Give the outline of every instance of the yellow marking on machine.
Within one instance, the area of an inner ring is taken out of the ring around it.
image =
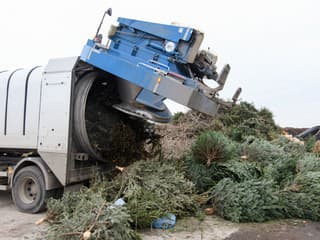
[[[153,92],[156,92],[158,90],[160,83],[162,79],[160,75],[157,80],[157,84],[156,82],[154,89],[153,90]]]

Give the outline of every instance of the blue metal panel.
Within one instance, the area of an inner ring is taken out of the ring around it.
[[[154,92],[157,83],[157,79],[170,72],[171,68],[177,73],[181,75],[184,79],[180,83],[193,88],[197,88],[197,81],[182,75],[178,70],[175,64],[169,62],[166,58],[162,59],[160,56],[158,61],[150,60],[153,52],[150,53],[141,47],[140,54],[133,56],[130,53],[134,45],[130,46],[126,43],[121,43],[115,49],[115,41],[111,44],[111,48],[107,51],[96,47],[94,41],[88,40],[87,44],[83,49],[81,56],[81,60],[99,68],[131,82],[150,91]]]
[[[180,40],[189,41],[191,37],[193,30],[192,28],[182,27],[171,25],[167,25],[163,24],[153,23],[142,21],[132,19],[122,18],[118,18],[119,23],[141,31],[143,31],[152,35],[160,37],[165,39],[171,41],[178,43]]]
[[[110,52],[101,52],[87,45],[84,49],[81,55],[81,60],[99,68],[105,71],[113,74],[119,77],[129,81],[141,87],[146,88],[151,91],[153,91],[160,73],[155,72],[151,69],[141,64],[136,60],[132,61],[127,60]]]
[[[200,43],[201,37],[197,38],[196,30],[188,28],[174,26],[122,18],[118,18],[120,26],[112,32],[108,46],[104,46],[89,39],[83,50],[80,59],[89,64],[138,86],[142,88],[140,94],[134,100],[156,110],[160,111],[165,108],[162,102],[165,98],[169,98],[177,102],[186,106],[192,106],[196,109],[213,115],[216,109],[216,104],[209,99],[205,98],[199,87],[199,83],[192,75],[189,64],[189,52],[193,54],[197,52],[200,46],[194,42]],[[171,40],[176,43],[170,43]]]
[[[143,89],[136,99],[136,101],[160,111],[164,109],[163,100],[170,95],[172,100],[172,94],[162,94],[170,91],[165,91],[162,86],[161,80],[169,82],[176,81],[186,88],[190,88],[187,92],[197,89],[197,81],[185,75],[187,71],[183,72],[176,66],[184,61],[185,53],[178,52],[178,44],[172,52],[166,52],[165,47],[168,40],[178,42],[181,40],[190,41],[192,35],[193,29],[161,24],[145,22],[131,19],[119,18],[120,26],[115,34],[111,38],[111,43],[108,49],[102,48],[92,40],[88,41],[81,54],[81,60],[87,63],[128,81],[142,88]],[[187,104],[186,100],[182,97],[174,96],[175,100],[183,104]],[[175,84],[168,85],[168,83],[164,86],[174,86]],[[158,89],[161,89],[162,93],[160,95]],[[174,74],[169,78],[170,73]],[[176,78],[180,75],[180,79]]]

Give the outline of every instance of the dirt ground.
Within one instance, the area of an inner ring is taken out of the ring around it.
[[[215,216],[209,216],[211,217],[206,217],[204,221],[200,223],[197,219],[190,218],[185,220],[180,220],[174,229],[168,231],[150,230],[143,233],[143,239],[148,240],[178,240],[182,239],[203,240],[320,240],[320,222],[312,222],[300,220],[288,220],[274,221],[266,223],[242,224],[231,223]]]
[[[197,219],[193,218],[183,219],[179,219],[174,229],[164,231],[162,230],[145,230],[140,233],[144,240],[182,240],[186,239],[195,240],[316,240],[320,239],[320,222],[315,222],[299,220],[289,220],[273,221],[268,223],[256,224],[238,224],[229,222],[215,216],[208,216],[201,222]],[[38,226],[34,223],[45,215],[44,213],[34,215],[21,213],[16,210],[10,197],[10,193],[6,192],[0,192],[0,240],[24,240],[28,239],[32,240],[39,239],[43,239],[46,231],[46,223]]]
[[[34,223],[45,215],[44,213],[40,214],[25,214],[18,211],[15,207],[12,201],[11,196],[9,192],[0,192],[0,240],[13,240],[28,239],[32,240],[37,239],[42,239],[43,234],[45,231],[45,226],[38,226]]]

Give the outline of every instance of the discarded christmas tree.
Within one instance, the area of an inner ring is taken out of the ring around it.
[[[139,237],[133,229],[150,227],[153,221],[169,214],[174,214],[178,217],[193,215],[199,210],[199,204],[212,204],[218,215],[235,222],[260,222],[280,218],[301,218],[315,220],[320,220],[320,158],[311,149],[308,142],[302,143],[280,135],[280,130],[275,124],[271,112],[266,109],[257,110],[252,104],[241,103],[228,112],[223,110],[216,119],[192,112],[177,115],[174,119],[174,125],[158,126],[158,132],[162,137],[162,149],[159,159],[137,161],[125,166],[127,162],[115,161],[122,164],[118,169],[118,175],[98,177],[91,186],[76,193],[65,194],[61,200],[50,200],[48,204],[48,216],[50,224],[48,238],[55,239],[138,239]],[[121,149],[130,149],[134,156],[141,156],[142,149],[132,149],[134,138],[130,138]],[[128,139],[122,132],[130,135],[130,131],[119,128],[119,139]],[[114,206],[115,201],[121,198],[125,202],[124,206]]]
[[[123,172],[111,181],[105,181],[96,186],[100,189],[108,189],[105,193],[105,199],[114,200],[118,198],[123,198],[134,222],[134,228],[143,228],[150,227],[153,221],[158,218],[171,213],[177,216],[186,216],[194,213],[197,209],[195,198],[195,191],[194,184],[186,179],[181,171],[176,169],[175,165],[168,161],[151,160],[147,161],[140,161],[136,162],[127,168],[121,169]]]
[[[91,189],[83,188],[80,192],[67,193],[59,200],[51,199],[48,203],[48,213],[47,213],[49,224],[47,239],[80,239],[84,240],[91,239],[105,239],[116,240],[120,239],[127,240],[136,240],[140,239],[137,233],[131,228],[132,220],[125,206],[117,206],[105,200],[101,191],[94,191]]]

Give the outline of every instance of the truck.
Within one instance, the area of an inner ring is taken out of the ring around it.
[[[13,202],[18,210],[29,213],[36,213],[44,209],[46,199],[65,187],[91,179],[95,168],[107,169],[113,157],[110,153],[110,147],[121,143],[114,142],[111,135],[101,129],[113,129],[120,121],[129,122],[134,130],[139,121],[148,121],[154,123],[169,123],[171,114],[164,100],[169,99],[202,113],[215,116],[221,104],[229,104],[218,97],[219,91],[223,89],[231,66],[226,65],[218,75],[216,66],[217,56],[207,50],[199,50],[205,34],[195,28],[155,23],[118,17],[118,24],[111,26],[105,42],[99,31],[106,15],[111,15],[111,8],[104,14],[94,38],[88,40],[79,56],[55,59],[51,59],[46,66],[36,66],[30,69],[18,69],[11,71],[0,71],[0,190],[11,191]],[[217,87],[211,88],[205,84],[205,79],[217,81]],[[232,99],[235,103],[242,89],[238,89]]]

